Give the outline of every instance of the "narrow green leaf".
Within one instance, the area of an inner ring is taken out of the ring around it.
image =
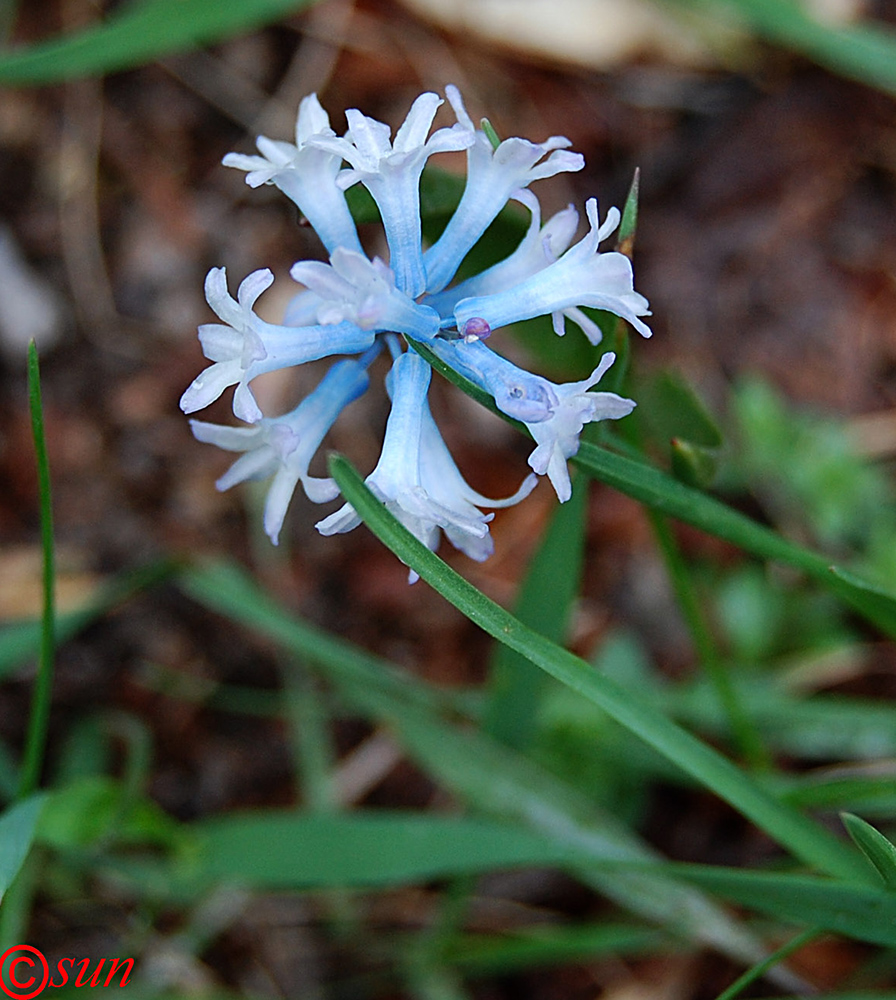
[[[450,723],[444,718],[448,705],[433,689],[384,661],[293,618],[257,588],[252,580],[233,566],[218,564],[188,571],[181,579],[186,591],[207,606],[268,636],[311,664],[316,664],[349,704],[392,729],[417,763],[447,788],[474,807],[501,820],[519,823],[570,847],[587,851],[590,858],[648,861],[657,857],[633,832],[527,758],[472,729]],[[580,879],[624,907],[740,960],[754,961],[763,954],[757,941],[697,891],[656,874],[580,868]]]
[[[687,485],[702,489],[710,487],[715,480],[718,468],[718,454],[715,450],[703,447],[685,439],[676,437],[670,440],[671,468],[674,476]]]
[[[442,817],[419,813],[377,812],[342,814],[303,814],[265,811],[233,815],[193,825],[205,844],[205,873],[213,879],[232,879],[267,888],[308,888],[381,886],[533,865],[566,865],[576,857],[576,852],[546,838],[513,826],[480,819]]]
[[[775,966],[819,937],[820,931],[813,927],[796,935],[770,955],[763,960],[744,972],[741,976],[718,996],[715,1000],[733,1000],[738,996],[749,986],[767,974]]]
[[[17,803],[5,811],[0,818],[0,899],[2,899],[18,873],[28,854],[34,837],[36,825],[42,809],[47,799],[47,793],[38,793]]]
[[[834,24],[813,16],[807,6],[794,0],[676,0],[689,6],[707,10],[725,8],[739,17],[748,27],[767,40],[799,53],[838,73],[896,95],[896,33],[887,23],[866,21],[853,24]]]
[[[830,559],[787,540],[773,530],[754,521],[714,497],[681,482],[654,467],[583,440],[573,462],[589,475],[662,512],[726,540],[762,558],[781,562],[802,570],[834,592],[882,630],[896,637],[896,595],[877,587],[847,570],[831,565]],[[433,368],[471,397],[519,429],[524,427],[499,412],[491,397],[440,361],[423,345],[411,341],[411,347],[423,356]]]
[[[892,890],[896,889],[896,846],[878,830],[857,816],[849,813],[841,813],[841,819],[852,839],[878,873],[888,889]]]
[[[662,934],[649,928],[626,925],[601,923],[559,927],[545,927],[492,937],[466,935],[455,938],[444,956],[447,961],[463,970],[466,975],[492,975],[518,971],[526,968],[565,964],[577,961],[591,961],[603,955],[630,955],[656,951],[665,942]]]
[[[850,572],[831,566],[830,561],[818,554],[793,543],[714,498],[682,483],[655,468],[583,441],[574,462],[590,475],[651,507],[726,540],[760,557],[782,562],[802,570],[835,592],[871,621],[890,634],[896,635],[896,596],[873,586]]]
[[[814,822],[775,799],[727,759],[611,680],[596,673],[586,662],[531,631],[463,579],[408,532],[369,491],[353,468],[339,455],[330,456],[330,470],[345,497],[371,529],[396,555],[476,624],[597,705],[756,824],[806,864],[844,878],[867,878],[867,872],[855,852]]]
[[[645,419],[658,442],[665,442],[671,437],[679,437],[708,449],[718,449],[723,443],[723,436],[718,424],[689,382],[677,371],[665,368],[639,388],[639,399],[642,403]]]
[[[780,873],[747,871],[708,866],[671,864],[669,870],[722,897],[770,915],[779,920],[788,920],[810,927],[818,927],[861,940],[890,947],[896,945],[896,894],[864,885]]]
[[[555,508],[540,545],[531,562],[516,601],[515,613],[519,620],[552,641],[562,643],[565,637],[573,602],[578,592],[583,561],[589,481],[579,476],[570,501]],[[529,744],[534,732],[534,720],[546,675],[526,659],[504,645],[498,644],[493,655],[489,678],[488,699],[485,707],[483,724],[486,732],[511,746],[522,748]]]
[[[617,238],[617,244],[616,249],[630,258],[632,257],[637,226],[640,182],[640,169],[636,167],[622,212]]]
[[[65,36],[44,41],[0,55],[0,83],[15,85],[42,85],[83,76],[100,75],[130,68],[168,55],[218,42],[230,36],[254,29],[309,6],[310,0],[142,0],[121,7],[102,23]]]
[[[870,620],[878,624],[892,635],[896,635],[896,599],[891,592],[865,580],[849,570],[836,566],[830,566],[829,575],[826,581],[829,587],[845,599]]]
[[[33,793],[40,782],[47,739],[52,692],[56,643],[55,626],[55,550],[49,464],[46,443],[41,394],[40,370],[36,345],[32,339],[28,349],[28,389],[32,430],[37,466],[42,556],[42,596],[43,600],[37,673],[32,694],[28,725],[17,793],[17,798],[24,798]]]

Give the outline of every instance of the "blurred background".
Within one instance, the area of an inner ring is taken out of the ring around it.
[[[749,511],[835,553],[866,542],[874,521],[881,566],[892,557],[892,524],[875,521],[896,443],[896,78],[872,80],[872,61],[856,66],[834,44],[866,21],[890,32],[896,8],[886,0],[793,3],[829,42],[779,29],[754,13],[762,4],[682,0],[323,0],[249,32],[112,73],[0,90],[0,616],[7,624],[38,615],[41,601],[37,490],[25,379],[26,344],[33,337],[40,350],[58,552],[59,610],[102,608],[60,646],[46,776],[60,786],[99,773],[135,779],[158,812],[182,824],[242,809],[308,803],[301,778],[302,742],[314,728],[283,692],[322,698],[316,681],[287,679],[282,652],[189,599],[167,579],[169,560],[235,558],[279,602],[317,625],[451,690],[468,691],[485,681],[490,645],[486,637],[423,583],[407,587],[405,568],[364,529],[325,540],[313,530],[319,511],[297,494],[276,550],[260,532],[261,491],[214,491],[228,457],[193,440],[177,399],[203,365],[195,327],[212,319],[202,293],[207,269],[226,265],[232,288],[251,270],[269,266],[280,280],[263,301],[262,315],[274,321],[287,298],[291,263],[323,254],[291,205],[272,186],[253,190],[219,162],[228,151],[251,152],[256,134],[290,140],[300,97],[315,90],[340,133],[346,107],[398,126],[418,92],[457,83],[474,120],[487,115],[501,137],[567,135],[587,167],[536,185],[545,214],[597,194],[603,209],[623,203],[635,168],[640,168],[640,212],[634,259],[636,286],[651,302],[654,338],[632,344],[633,366],[641,379],[671,367],[695,388],[731,440],[722,479]],[[47,954],[129,955],[139,946],[149,995],[336,997],[438,995],[408,986],[377,950],[379,942],[430,926],[438,886],[403,887],[346,900],[229,888],[207,897],[156,903],[46,855],[25,928]],[[839,650],[808,686],[878,701],[896,695],[894,649],[817,602],[795,603],[725,544],[683,528],[678,541],[718,598],[714,614],[730,651],[752,663],[794,653],[793,622],[805,624],[803,663]],[[571,626],[571,648],[589,657],[610,634],[632,633],[660,677],[687,677],[694,659],[645,516],[637,503],[599,484],[588,495],[587,560]],[[475,998],[709,997],[722,988],[734,968],[712,953],[643,950],[479,975],[466,986]],[[767,845],[713,798],[651,772],[651,781],[607,786],[606,801],[664,853],[676,859],[741,864],[766,856]],[[445,809],[453,798],[376,722],[340,708],[329,716],[334,795],[344,807]],[[606,899],[554,870],[497,874],[480,892],[468,926],[480,930],[591,920],[608,911]],[[433,390],[436,418],[467,480],[487,496],[512,493],[526,468],[526,441],[441,382]],[[448,550],[443,556],[488,595],[508,606],[556,500],[544,483],[529,500],[494,519],[495,556],[480,566]],[[128,6],[84,0],[39,0],[11,12],[9,46],[20,46],[93,25]],[[0,719],[7,798],[23,736],[34,669],[17,652],[4,659]],[[367,471],[375,464],[388,401],[371,393],[339,423],[329,443]],[[819,988],[831,988],[863,962],[862,946],[831,941],[804,954],[800,971]],[[305,371],[267,379],[260,391],[271,408],[287,407],[316,377]],[[231,423],[227,397],[200,417]],[[463,160],[438,163],[461,174]]]

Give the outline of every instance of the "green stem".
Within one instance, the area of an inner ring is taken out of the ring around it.
[[[691,578],[666,517],[651,508],[646,508],[674,592],[695,649],[698,661],[712,684],[728,720],[731,731],[740,752],[754,770],[767,771],[771,770],[771,761],[755,726],[740,702],[700,604]]]
[[[747,987],[760,978],[770,969],[800,949],[820,935],[821,931],[817,928],[809,928],[797,935],[763,960],[744,972],[741,976],[718,996],[715,1000],[733,1000]]]
[[[838,840],[829,831],[773,798],[768,792],[726,758],[577,657],[527,628],[443,563],[390,514],[365,486],[361,478],[341,455],[332,454],[328,466],[343,495],[373,532],[404,562],[463,613],[473,623],[603,709],[616,720],[722,798],[793,853],[795,857],[821,871],[848,880],[868,881],[867,865],[857,852]]]
[[[24,755],[17,796],[18,800],[25,798],[38,787],[44,758],[48,729],[53,677],[55,642],[55,570],[53,525],[49,465],[47,455],[41,398],[39,363],[35,343],[31,341],[28,352],[28,388],[32,429],[37,463],[41,537],[43,560],[42,574],[43,602],[38,668],[32,702]]]

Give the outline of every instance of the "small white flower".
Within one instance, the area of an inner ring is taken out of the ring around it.
[[[557,384],[519,368],[493,351],[480,341],[453,341],[437,340],[430,346],[440,358],[491,395],[500,410],[525,424],[537,445],[527,461],[535,473],[548,476],[560,501],[564,502],[571,497],[571,485],[566,461],[578,452],[580,434],[585,424],[605,419],[616,419],[626,416],[636,405],[634,401],[609,392],[587,392],[615,361],[615,354],[607,352],[588,379],[573,383]]]
[[[443,291],[425,297],[424,302],[444,316],[450,315],[460,300],[476,296],[491,295],[516,285],[545,268],[567,250],[578,226],[579,214],[572,205],[556,213],[542,227],[540,203],[530,191],[518,191],[514,197],[529,209],[531,217],[527,232],[513,253],[489,268]]]
[[[318,323],[336,323],[347,320],[366,330],[402,332],[423,340],[431,339],[438,332],[441,320],[438,314],[428,306],[418,304],[397,288],[392,270],[377,257],[371,262],[363,255],[350,250],[339,249],[332,254],[330,265],[316,261],[297,262],[290,271],[294,280],[305,285],[316,298],[296,305],[293,313],[298,314],[301,309],[314,309]]]
[[[201,372],[181,397],[180,406],[185,413],[191,413],[208,405],[219,397],[226,388],[236,384],[233,407],[236,416],[251,423],[258,422],[262,415],[248,385],[258,375],[336,354],[360,353],[372,345],[375,335],[353,323],[299,327],[281,327],[263,322],[253,311],[254,302],[273,282],[273,275],[267,268],[253,272],[239,285],[237,301],[228,293],[225,268],[213,268],[207,275],[205,287],[206,300],[224,324],[205,324],[199,327],[199,337],[205,356],[214,363]]]
[[[311,144],[309,140],[317,136],[335,136],[326,113],[314,93],[302,99],[297,117],[295,145],[261,136],[255,141],[261,156],[230,153],[223,158],[223,165],[247,171],[246,183],[253,188],[265,184],[274,184],[298,206],[330,253],[340,246],[362,251],[355,225],[347,206],[343,190],[336,181],[342,162],[342,156]]]
[[[432,370],[421,357],[411,350],[396,358],[390,377],[392,404],[381,455],[376,467],[365,481],[371,491],[401,523],[432,551],[437,548],[441,529],[456,548],[478,561],[486,559],[494,549],[487,525],[495,515],[482,513],[477,506],[504,507],[519,502],[535,487],[535,476],[528,477],[514,496],[501,500],[491,500],[474,491],[466,482],[457,468],[432,418],[426,398]],[[322,535],[350,532],[361,521],[351,504],[346,505],[316,525]],[[414,582],[418,575],[412,571],[408,581]]]
[[[352,167],[339,175],[338,184],[345,189],[360,181],[369,191],[379,208],[390,252],[390,266],[395,273],[398,287],[411,298],[416,298],[425,289],[425,274],[422,263],[419,180],[428,157],[434,153],[466,149],[473,141],[473,135],[466,127],[458,125],[438,130],[427,138],[436,112],[442,101],[435,93],[423,93],[415,100],[406,119],[392,140],[390,127],[351,108],[345,113],[349,128],[344,138],[319,134],[308,140],[311,144],[346,160]]]
[[[339,490],[333,479],[312,477],[308,473],[309,465],[321,442],[342,409],[366,390],[369,380],[363,362],[344,360],[333,365],[316,389],[293,412],[277,418],[264,418],[251,427],[229,427],[196,420],[190,421],[194,435],[199,440],[242,455],[215,484],[221,492],[241,482],[274,477],[265,502],[264,527],[272,542],[276,545],[286,512],[296,486],[299,481],[309,499],[319,504],[338,497]]]
[[[618,419],[629,414],[636,405],[634,401],[610,392],[589,392],[615,360],[615,355],[610,351],[601,358],[599,366],[583,381],[552,386],[559,402],[549,420],[526,424],[537,446],[528,459],[529,466],[539,475],[547,475],[561,503],[567,501],[571,495],[571,484],[566,460],[576,454],[579,448],[581,432],[585,424],[606,419]]]
[[[590,232],[556,261],[512,287],[490,295],[474,296],[457,302],[455,317],[459,331],[472,318],[483,319],[494,329],[539,315],[552,314],[556,332],[562,332],[563,314],[583,306],[606,310],[625,319],[643,336],[651,337],[651,330],[638,317],[650,314],[647,300],[633,289],[633,274],[630,259],[618,252],[598,253],[598,245],[618,226],[619,214],[614,208],[600,226],[596,199],[589,199],[586,205]],[[593,323],[582,326],[595,344],[599,340],[599,332]],[[579,317],[585,314],[573,314],[573,318],[582,325]]]
[[[563,136],[553,136],[542,143],[533,143],[521,138],[506,138],[495,150],[485,132],[476,129],[465,108],[457,88],[450,84],[446,89],[446,95],[454,110],[459,124],[475,136],[467,151],[468,169],[465,189],[457,209],[439,239],[424,255],[428,291],[437,293],[448,285],[465,256],[511,197],[537,180],[553,176],[560,172],[581,170],[585,159],[579,154],[566,151],[571,142]]]

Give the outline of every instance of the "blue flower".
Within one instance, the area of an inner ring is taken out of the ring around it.
[[[190,420],[193,435],[199,440],[242,455],[215,484],[222,492],[241,482],[274,478],[267,496],[264,515],[264,528],[273,543],[277,543],[287,509],[297,483],[301,482],[306,495],[314,502],[320,503],[335,499],[339,491],[333,479],[312,477],[307,473],[310,463],[324,437],[343,409],[367,389],[369,380],[364,363],[352,360],[343,360],[333,365],[314,391],[303,400],[292,412],[277,418],[264,418],[251,427],[234,427]]]
[[[352,167],[339,175],[338,183],[345,189],[360,181],[369,191],[379,208],[390,252],[390,265],[396,276],[398,288],[413,299],[424,291],[427,283],[422,263],[419,181],[428,157],[434,153],[465,149],[475,140],[472,131],[463,124],[439,130],[427,138],[435,114],[442,101],[435,93],[424,93],[417,98],[392,142],[389,126],[352,109],[345,113],[350,128],[344,138],[319,134],[308,141],[318,148],[344,158]]]
[[[456,87],[448,85],[446,93],[460,124],[473,138],[467,153],[467,181],[460,203],[439,239],[423,256],[427,279],[427,289],[431,292],[441,291],[453,278],[464,257],[509,200],[536,180],[552,176],[560,172],[581,170],[585,163],[581,154],[565,151],[571,142],[563,136],[552,136],[543,143],[533,143],[521,138],[506,138],[495,150],[484,131],[475,129]]]
[[[618,252],[600,253],[597,246],[618,226],[619,212],[612,209],[603,225],[599,225],[597,200],[592,198],[585,203],[591,230],[582,240],[548,266],[515,285],[490,295],[473,296],[458,302],[454,312],[458,330],[473,318],[484,320],[493,330],[525,319],[552,314],[555,332],[563,334],[563,312],[582,306],[602,309],[623,317],[644,337],[651,337],[651,330],[638,317],[650,314],[647,300],[634,290],[632,266],[629,258]],[[591,332],[592,343],[599,341],[599,333]]]
[[[339,495],[334,481],[309,475],[309,463],[342,409],[368,387],[367,365],[387,345],[394,362],[385,384],[392,401],[379,460],[365,482],[382,503],[431,550],[443,536],[472,559],[483,560],[493,551],[487,510],[517,503],[533,489],[538,476],[547,476],[562,502],[572,493],[567,463],[577,450],[586,423],[626,416],[636,403],[612,392],[592,391],[615,358],[606,353],[587,380],[557,384],[510,362],[483,342],[495,330],[538,315],[550,315],[557,335],[572,321],[596,345],[602,332],[583,307],[605,309],[623,318],[647,337],[648,301],[634,289],[631,263],[623,254],[598,249],[620,223],[615,207],[601,224],[595,198],[585,203],[590,232],[574,244],[579,215],[571,205],[543,223],[540,204],[528,187],[536,180],[582,168],[584,161],[564,136],[553,136],[539,144],[514,136],[493,147],[484,131],[475,128],[455,87],[445,90],[457,121],[452,126],[431,131],[441,100],[434,92],[419,95],[393,139],[390,127],[353,109],[347,111],[348,133],[338,136],[314,94],[301,102],[294,144],[258,138],[259,155],[228,154],[223,163],[246,171],[248,185],[273,184],[293,199],[320,235],[329,260],[296,261],[289,274],[303,287],[286,308],[282,326],[265,322],[254,312],[255,302],[274,280],[269,269],[254,270],[240,285],[235,299],[229,294],[224,267],[209,271],[205,298],[221,322],[200,325],[199,340],[210,363],[181,397],[181,409],[190,414],[212,402],[234,385],[233,413],[251,426],[229,427],[192,420],[195,437],[241,455],[218,481],[220,490],[249,479],[272,478],[265,506],[265,529],[276,544],[290,499],[298,483],[315,503],[329,501]],[[432,369],[416,351],[405,349],[402,339],[427,345],[444,362],[490,394],[501,411],[526,425],[536,445],[528,460],[533,472],[511,498],[491,500],[472,489],[458,470],[436,426],[427,399]],[[467,178],[461,200],[439,239],[427,249],[421,239],[420,176],[431,154],[467,150]],[[289,414],[265,418],[250,390],[251,381],[260,374],[339,354],[360,356],[335,363],[318,387]],[[515,249],[501,262],[452,286],[458,265],[511,198],[530,212],[528,231]],[[364,252],[343,191],[360,181],[378,205],[389,250],[389,264]],[[347,503],[316,525],[325,536],[350,530],[361,520]]]
[[[560,501],[565,502],[571,497],[571,486],[566,461],[578,452],[580,433],[586,423],[627,416],[636,405],[634,401],[610,392],[588,392],[616,360],[612,351],[604,354],[598,366],[586,380],[572,383],[557,384],[519,368],[493,351],[479,340],[438,340],[431,345],[438,356],[493,397],[498,408],[511,417],[525,424],[537,445],[529,458],[529,465],[537,475],[547,475]]]
[[[373,494],[422,542],[433,552],[437,547],[442,530],[454,546],[478,561],[486,559],[494,549],[487,525],[495,515],[483,514],[479,507],[506,507],[521,501],[536,486],[535,476],[528,477],[513,496],[500,500],[491,500],[474,491],[466,482],[457,468],[433,420],[426,399],[432,372],[429,366],[415,351],[406,351],[395,360],[390,376],[391,410],[379,461],[365,482]],[[346,532],[360,524],[360,518],[349,503],[316,525],[323,536]],[[418,578],[412,571],[410,583]]]
[[[273,274],[266,269],[253,272],[240,285],[236,302],[228,293],[225,268],[214,268],[207,274],[205,290],[208,303],[224,323],[200,325],[199,336],[205,356],[214,362],[193,381],[181,398],[181,409],[188,414],[209,405],[229,386],[236,385],[233,408],[236,416],[248,422],[260,421],[262,414],[249,388],[249,383],[258,375],[333,355],[358,353],[372,346],[376,334],[350,322],[300,327],[282,327],[263,322],[253,311],[254,302],[273,282]]]
[[[337,176],[341,168],[342,155],[332,153],[313,144],[311,139],[336,135],[329,125],[329,119],[314,93],[301,101],[295,129],[296,145],[259,136],[256,143],[262,156],[231,153],[224,157],[223,165],[247,171],[246,183],[253,188],[265,184],[274,184],[296,204],[312,226],[330,253],[340,247],[362,252],[354,221],[347,206],[343,188],[337,184]]]

